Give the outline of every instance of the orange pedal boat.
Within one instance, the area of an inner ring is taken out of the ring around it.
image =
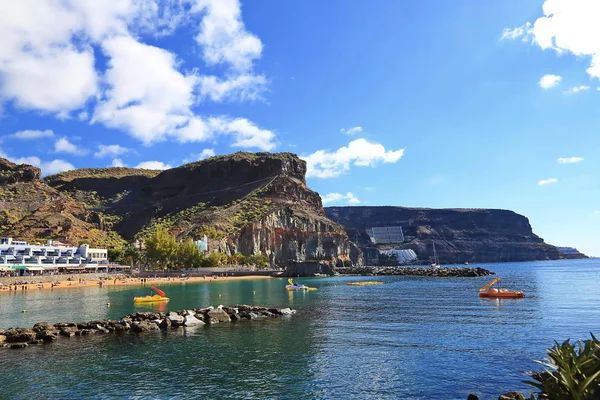
[[[479,289],[479,297],[496,298],[523,298],[525,294],[521,291],[512,291],[505,289],[500,289],[490,288],[502,279],[496,277],[492,282],[485,286]]]

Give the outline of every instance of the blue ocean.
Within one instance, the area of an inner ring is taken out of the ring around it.
[[[284,279],[187,283],[162,286],[172,300],[165,305],[133,306],[132,297],[147,294],[146,287],[116,287],[0,293],[0,328],[30,327],[37,322],[84,321],[118,317],[138,311],[156,310],[165,311],[240,303],[295,308],[298,313],[288,318],[248,321],[143,334],[104,335],[64,338],[52,344],[19,350],[0,349],[0,398],[17,399],[102,399],[123,398],[146,399],[465,399],[470,392],[484,399],[496,399],[501,393],[518,390],[528,394],[532,389],[523,383],[526,371],[542,369],[534,360],[542,360],[555,341],[586,339],[591,332],[600,335],[600,259],[471,265],[495,271],[503,287],[525,291],[524,299],[479,299],[477,290],[492,278],[377,277],[386,284],[373,286],[346,286],[348,282],[374,279],[370,277],[342,277],[297,279],[302,283],[319,288],[309,292],[286,292]]]

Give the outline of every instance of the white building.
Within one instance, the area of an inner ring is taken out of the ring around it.
[[[418,258],[416,253],[411,249],[391,249],[389,250],[384,250],[380,251],[381,254],[385,254],[389,257],[395,256],[399,263],[402,264],[412,262]]]
[[[13,240],[12,238],[0,238],[0,269],[14,269],[41,272],[61,269],[74,271],[81,270],[103,270],[108,271],[109,267],[109,263],[107,255],[107,249],[92,248],[85,244],[79,247],[71,246],[49,240],[46,245],[32,245],[26,242]]]

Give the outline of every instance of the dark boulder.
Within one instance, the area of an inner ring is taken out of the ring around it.
[[[209,310],[205,315],[205,322],[211,324],[219,323],[224,322],[230,322],[231,320],[230,316],[224,310],[220,308],[216,308],[216,309]]]
[[[76,332],[78,332],[78,331],[77,327],[73,326],[65,326],[61,328],[60,329],[59,334],[60,336],[69,337],[75,336]]]
[[[13,328],[5,331],[6,341],[7,343],[11,343],[28,342],[36,339],[36,333],[32,329],[18,328]]]
[[[159,329],[158,325],[152,322],[146,321],[141,321],[139,322],[133,323],[131,326],[131,331],[136,332],[138,333],[151,331]]]
[[[47,322],[39,322],[41,323],[36,323],[33,327],[32,331],[39,332],[45,330],[54,330],[55,328],[55,327]]]

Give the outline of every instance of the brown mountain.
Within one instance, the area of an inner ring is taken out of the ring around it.
[[[51,187],[40,179],[40,169],[29,165],[18,165],[0,157],[0,236],[9,236],[23,240],[35,242],[43,242],[48,239],[56,239],[76,245],[83,241],[103,246],[123,245],[124,241],[117,233],[107,230],[101,215],[89,209],[79,202]]]
[[[374,226],[401,225],[407,239],[400,247],[414,249],[424,262],[430,257],[434,241],[442,263],[458,262],[511,261],[561,258],[558,250],[533,234],[527,218],[508,210],[439,210],[396,207],[331,207],[324,210],[319,195],[307,187],[305,179],[306,163],[292,153],[240,153],[215,157],[163,171],[126,168],[81,169],[66,172],[40,179],[40,169],[26,165],[17,165],[0,158],[0,235],[29,240],[57,239],[75,244],[84,241],[100,246],[120,245],[141,237],[158,223],[166,225],[177,236],[198,239],[207,234],[211,249],[218,249],[227,253],[266,254],[274,264],[287,265],[294,261],[321,260],[345,263],[349,260],[362,265],[364,252],[367,260],[377,258],[379,246],[372,246],[365,229]]]
[[[320,196],[305,185],[306,164],[295,155],[288,153],[235,153],[188,164],[161,172],[126,168],[86,169],[67,172],[45,178],[44,182],[86,205],[88,209],[100,213],[113,224],[113,228],[128,240],[141,236],[157,223],[164,224],[179,237],[190,236],[197,239],[206,233],[211,247],[228,253],[265,254],[276,264],[285,265],[292,261],[319,260],[344,261],[351,257],[358,262],[361,258],[360,250],[348,240],[343,227],[326,218],[322,206]]]
[[[433,242],[441,263],[492,262],[542,260],[565,258],[556,247],[545,243],[541,238],[534,234],[527,218],[512,211],[497,209],[435,209],[382,206],[373,207],[329,207],[325,209],[329,218],[344,225],[351,240],[361,247],[367,259],[377,259],[377,249],[389,247],[408,249],[413,249],[424,263],[433,260]],[[366,228],[401,225],[406,241],[400,244],[375,246],[371,241]],[[586,257],[579,253],[577,259]]]

